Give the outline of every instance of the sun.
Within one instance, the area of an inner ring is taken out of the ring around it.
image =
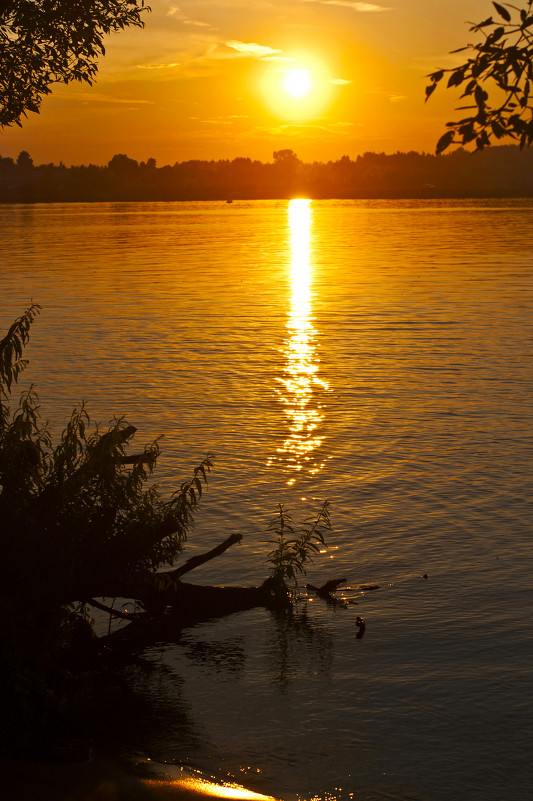
[[[314,54],[304,53],[289,53],[284,58],[289,64],[264,65],[257,82],[253,84],[254,91],[258,89],[269,112],[276,118],[300,124],[304,124],[323,115],[331,102],[333,85],[331,81],[331,73],[326,63],[319,57]]]
[[[303,97],[309,93],[312,87],[312,81],[308,70],[300,69],[295,69],[287,72],[283,85],[286,92],[291,96],[295,98]]]

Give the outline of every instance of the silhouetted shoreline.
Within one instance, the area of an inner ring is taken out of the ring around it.
[[[242,157],[231,160],[206,161],[192,160],[158,167],[154,158],[139,162],[123,154],[116,154],[106,166],[89,165],[66,167],[63,163],[35,165],[27,151],[22,151],[16,160],[0,157],[0,202],[4,203],[231,200],[280,199],[303,196],[315,199],[421,199],[533,197],[533,152],[513,146],[497,146],[473,154],[462,149],[440,156],[414,152],[392,154],[366,153],[353,159],[343,156],[339,161],[303,163],[292,150],[275,151],[272,163]]]

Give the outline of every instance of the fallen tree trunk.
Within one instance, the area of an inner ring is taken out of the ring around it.
[[[178,640],[183,628],[255,608],[282,609],[290,605],[290,593],[283,579],[271,576],[260,585],[252,587],[201,585],[182,581],[180,577],[224,553],[234,544],[242,540],[242,535],[234,534],[206,553],[193,556],[178,568],[161,573],[137,573],[121,584],[121,588],[130,587],[130,593],[116,593],[122,597],[131,597],[141,604],[144,611],[131,614],[118,611],[91,597],[89,603],[113,616],[130,621],[130,625],[117,629],[101,638],[101,645],[114,647],[141,648],[157,640],[170,642]],[[332,594],[345,579],[330,580],[320,588],[307,585],[308,591],[313,591],[329,602],[337,601]]]
[[[178,582],[174,591],[166,590],[164,596],[165,606],[154,613],[153,607],[147,612],[128,615],[122,613],[118,615],[131,621],[129,625],[115,630],[100,638],[99,643],[104,650],[121,651],[141,650],[156,641],[177,642],[183,629],[198,624],[255,608],[282,609],[290,605],[290,597],[285,585],[272,578],[268,578],[263,584],[257,587],[250,587],[198,585]]]
[[[234,534],[209,551],[192,557],[179,567],[162,573],[136,572],[125,579],[118,581],[114,592],[106,591],[105,597],[118,597],[131,598],[140,604],[145,611],[129,614],[116,610],[93,597],[87,602],[113,616],[130,622],[129,626],[115,631],[100,639],[107,644],[134,641],[138,644],[159,639],[173,641],[178,638],[181,629],[202,622],[258,607],[272,608],[284,608],[290,603],[290,596],[283,580],[269,577],[259,586],[251,587],[200,585],[181,581],[180,577],[226,552],[231,546],[242,539],[242,535]]]
[[[167,618],[171,618],[176,624],[190,625],[192,621],[197,622],[208,619],[222,617],[235,612],[244,611],[258,606],[275,607],[287,605],[289,599],[286,588],[282,586],[273,578],[269,578],[261,585],[257,587],[217,586],[198,585],[179,582],[174,592],[166,595],[167,604],[164,614]]]

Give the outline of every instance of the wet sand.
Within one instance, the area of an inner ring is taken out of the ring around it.
[[[11,760],[0,760],[0,798],[4,801],[177,801],[200,801],[214,798],[218,794],[196,789],[186,781],[164,781],[138,778],[130,774],[116,760],[96,759],[84,763],[56,764]],[[259,801],[268,797],[250,793],[249,798]],[[238,790],[235,797],[246,798],[248,794]],[[232,793],[224,792],[226,798],[232,798]]]

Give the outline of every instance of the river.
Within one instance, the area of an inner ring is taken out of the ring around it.
[[[533,348],[533,200],[382,201],[294,201],[1,205],[0,322],[3,331],[33,300],[43,305],[27,351],[31,362],[21,382],[36,384],[44,416],[60,431],[72,406],[85,399],[92,418],[103,423],[123,414],[136,426],[139,445],[164,434],[156,480],[169,493],[209,451],[215,454],[215,467],[186,555],[206,550],[237,530],[245,541],[190,576],[203,583],[258,583],[266,577],[267,525],[280,502],[299,520],[312,515],[324,498],[330,500],[334,530],[326,552],[318,556],[306,579],[315,584],[345,576],[349,587],[376,582],[380,590],[338,593],[356,604],[332,609],[317,599],[299,602],[292,623],[259,609],[186,630],[177,644],[147,650],[150,677],[132,668],[131,683],[167,713],[138,738],[138,747],[165,776],[185,765],[284,799],[335,801],[513,801],[527,797],[532,785],[531,645]],[[366,636],[356,640],[355,616],[366,619]]]

